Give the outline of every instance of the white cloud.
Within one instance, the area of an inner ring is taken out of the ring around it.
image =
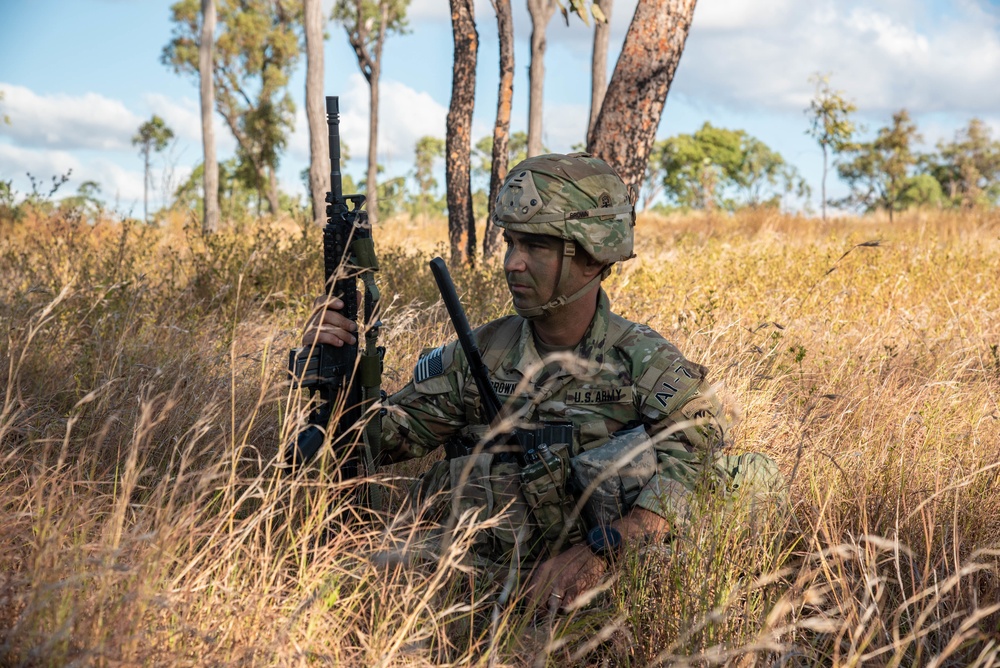
[[[36,179],[38,190],[43,194],[47,193],[53,177],[69,174],[71,179],[54,195],[58,198],[73,194],[84,181],[96,181],[101,188],[101,197],[110,203],[126,207],[134,207],[137,201],[141,207],[143,192],[143,176],[141,172],[129,170],[103,156],[87,159],[64,150],[25,148],[0,142],[0,162],[4,167],[3,176],[12,180],[15,189],[24,194],[31,192],[31,182],[26,173],[31,173]],[[150,195],[152,200],[160,198],[155,185]],[[159,172],[154,175],[154,184],[158,183]]]
[[[176,100],[159,93],[148,93],[143,96],[143,100],[153,114],[160,116],[164,121],[174,132],[176,137],[201,143],[201,121],[199,104],[189,98],[183,98]]]
[[[407,16],[411,23],[422,21],[437,22],[446,22],[450,24],[451,16],[449,3],[445,0],[412,0],[407,11]],[[475,0],[474,7],[477,23],[479,23],[493,19],[495,24],[495,16],[489,0]]]
[[[128,210],[132,207],[136,207],[134,216],[140,214],[143,196],[143,175],[141,171],[127,170],[120,165],[105,158],[98,158],[85,165],[80,174],[80,180],[93,180],[100,184],[103,197],[108,203]],[[154,173],[150,195],[150,208],[159,204],[159,195],[157,191],[157,179]]]
[[[80,169],[80,162],[77,157],[65,151],[55,150],[41,150],[24,148],[0,142],[0,162],[3,166],[2,176],[14,180],[15,187],[26,192],[30,190],[29,183],[26,173],[30,173],[41,183],[47,183],[50,177],[66,174],[71,171],[77,173]]]
[[[78,148],[108,150],[126,149],[130,147],[130,138],[142,121],[140,117],[128,110],[122,102],[93,93],[76,96],[62,94],[50,95],[39,95],[25,87],[6,83],[0,83],[4,98],[0,105],[3,113],[10,117],[11,125],[0,127],[0,131],[21,146],[58,148],[66,150]]]
[[[695,99],[735,107],[786,110],[803,108],[813,92],[807,78],[814,72],[832,72],[834,86],[844,90],[864,112],[882,115],[904,106],[915,113],[936,112],[984,113],[1000,107],[1000,87],[994,82],[1000,69],[1000,33],[997,19],[974,2],[952,3],[946,16],[935,16],[931,3],[887,1],[873,9],[868,3],[825,0],[814,3],[792,3],[785,0],[762,0],[753,4],[740,0],[717,0],[699,5],[680,66],[675,89]]]
[[[745,0],[709,0],[699,3],[696,7],[694,21],[700,28],[716,30],[742,30],[772,25],[788,12],[794,5],[794,0],[759,0],[752,2]]]
[[[447,109],[436,101],[427,93],[418,91],[401,82],[383,79],[380,86],[378,141],[377,149],[380,161],[390,162],[402,160],[410,161],[417,141],[421,136],[430,135],[443,138],[445,134]],[[347,94],[341,98],[341,137],[348,146],[353,160],[364,160],[367,154],[369,117],[368,86],[361,74],[354,73],[349,77]]]
[[[544,127],[543,134],[543,144],[550,150],[556,152],[571,152],[575,144],[586,143],[586,133],[589,120],[589,100],[588,105],[574,104],[546,104],[543,114]]]

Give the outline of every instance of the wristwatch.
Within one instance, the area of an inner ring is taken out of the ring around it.
[[[597,526],[590,530],[587,535],[587,543],[594,555],[605,559],[609,559],[617,555],[621,548],[623,542],[623,538],[620,532],[609,524],[602,526]]]

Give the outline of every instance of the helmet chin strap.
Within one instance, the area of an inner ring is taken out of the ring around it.
[[[576,252],[576,247],[573,241],[563,239],[564,243],[561,273],[556,285],[553,299],[543,305],[525,309],[514,307],[517,314],[527,320],[536,319],[581,298],[606,276],[608,272],[608,267],[592,279],[576,292],[568,296],[563,294],[565,285],[568,281],[573,258]]]

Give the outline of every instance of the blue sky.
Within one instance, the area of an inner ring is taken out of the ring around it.
[[[1000,136],[1000,2],[996,0],[700,0],[684,55],[668,100],[658,136],[694,131],[704,122],[746,130],[782,153],[814,186],[813,206],[817,208],[822,154],[805,132],[808,124],[803,112],[813,91],[809,75],[824,71],[859,106],[859,120],[872,131],[886,122],[893,111],[904,106],[913,113],[928,146],[951,136],[973,116],[985,119]],[[156,166],[154,200],[201,160],[197,81],[174,74],[159,61],[170,35],[169,0],[3,0],[0,4],[0,108],[12,124],[0,127],[0,175],[22,193],[30,189],[26,171],[42,179],[73,169],[66,195],[87,179],[101,183],[103,196],[123,210],[141,211],[142,164],[129,139],[153,113],[161,115],[179,136],[176,145]],[[452,48],[447,0],[412,0],[409,34],[390,38],[384,58],[379,155],[392,175],[411,170],[414,141],[425,133],[442,137],[450,90]],[[558,13],[549,26],[544,135],[548,148],[564,152],[583,139],[589,103],[590,30],[574,17],[568,28]],[[325,53],[326,93],[341,95],[343,134],[354,158],[346,170],[360,177],[367,143],[367,91],[340,25],[330,23]],[[476,0],[480,44],[474,138],[491,133],[497,89],[495,20],[488,0]],[[303,104],[304,61],[289,84],[298,106],[298,123],[282,161],[280,176],[284,189],[304,193],[298,175],[309,159]],[[513,130],[526,128],[529,19],[525,8],[515,0],[516,77]],[[635,5],[635,0],[617,0],[612,20],[611,71]],[[233,153],[234,142],[218,118],[218,149],[222,159]],[[831,195],[843,194],[843,187],[831,178]]]

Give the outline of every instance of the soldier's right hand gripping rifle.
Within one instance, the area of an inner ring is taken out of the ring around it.
[[[331,168],[331,191],[327,193],[327,223],[323,231],[325,293],[341,300],[344,305],[341,313],[351,321],[359,321],[359,306],[357,296],[357,279],[362,279],[364,290],[364,348],[360,351],[358,343],[339,346],[317,343],[291,350],[289,356],[289,372],[294,387],[309,390],[311,396],[319,395],[317,404],[310,413],[307,425],[292,438],[285,453],[285,463],[293,471],[314,458],[327,440],[332,444],[340,466],[340,478],[346,480],[373,471],[373,450],[377,451],[381,435],[378,415],[367,415],[373,404],[380,399],[382,362],[384,349],[376,344],[381,323],[377,320],[380,296],[374,277],[378,267],[367,213],[363,209],[365,195],[343,195],[340,165],[339,98],[327,96],[326,102]]]

